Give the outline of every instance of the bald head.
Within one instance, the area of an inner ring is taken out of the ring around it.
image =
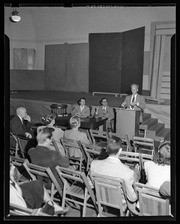
[[[25,118],[27,114],[26,112],[26,108],[22,107],[20,107],[16,109],[16,114],[22,118]]]

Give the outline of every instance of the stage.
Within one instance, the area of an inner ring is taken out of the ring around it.
[[[103,94],[93,95],[91,93],[79,92],[75,92],[53,91],[35,91],[27,90],[15,91],[15,90],[10,92],[10,114],[16,114],[16,108],[22,106],[26,108],[29,115],[31,116],[32,122],[37,123],[41,122],[41,117],[49,113],[50,113],[50,105],[54,103],[63,104],[68,104],[67,113],[71,112],[74,104],[77,104],[78,99],[81,97],[86,97],[86,105],[91,106],[97,106],[102,97],[105,97],[109,100],[108,105],[114,108],[118,108],[124,100],[125,96],[120,97],[120,96],[114,97],[116,96]],[[154,117],[158,118],[160,122],[165,123],[166,128],[170,128],[170,105],[162,104],[164,103],[159,104],[155,101],[151,100],[145,96],[146,102],[146,107],[145,112],[150,114]]]

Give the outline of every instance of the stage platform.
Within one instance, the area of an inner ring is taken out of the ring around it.
[[[103,94],[93,95],[91,93],[79,92],[74,92],[52,91],[38,91],[24,90],[18,91],[14,90],[10,92],[10,114],[15,114],[16,107],[22,106],[26,107],[27,110],[32,119],[33,122],[40,122],[42,117],[50,112],[50,106],[52,103],[67,104],[68,106],[67,111],[69,114],[72,110],[74,104],[77,104],[78,99],[81,97],[86,97],[86,104],[89,106],[94,106],[99,105],[99,102],[103,96],[104,97],[108,98],[109,106],[114,108],[118,108],[121,104],[125,98],[125,96],[119,97],[121,96],[116,97],[112,95]],[[157,117],[161,122],[166,124],[164,125],[169,128],[170,126],[170,106],[162,103],[160,104],[156,101],[151,100],[150,98],[145,96],[146,102],[146,108],[144,112],[151,113],[152,117]]]

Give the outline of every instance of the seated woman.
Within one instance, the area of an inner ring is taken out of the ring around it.
[[[155,161],[148,161],[144,162],[144,167],[146,175],[147,181],[146,185],[156,188],[159,190],[161,185],[166,181],[170,181],[170,143],[166,141],[166,142],[161,143],[158,148],[157,159],[156,157]]]
[[[78,141],[78,140],[81,141],[86,144],[90,144],[90,142],[87,137],[86,133],[82,132],[81,132],[78,130],[81,124],[80,122],[81,122],[79,117],[75,116],[74,116],[70,118],[70,124],[71,128],[70,130],[66,130],[64,133],[64,138],[70,139]],[[81,152],[73,151],[75,152],[69,152],[71,156],[79,157]]]
[[[59,150],[62,155],[62,156],[66,156],[65,155],[64,149],[60,142],[60,140],[63,136],[64,135],[64,131],[60,128],[54,126],[55,122],[55,116],[48,116],[50,117],[46,117],[46,121],[47,125],[45,126],[39,126],[37,129],[37,133],[43,129],[43,128],[48,127],[53,128],[54,130],[52,134],[53,136],[53,138],[56,143]],[[51,144],[49,146],[50,149],[55,150],[54,146],[55,145]]]
[[[25,208],[38,209],[37,212],[42,209],[43,204],[46,203],[49,205],[49,210],[46,211],[48,212],[43,211],[46,213],[50,215],[59,214],[65,214],[68,210],[69,209],[64,209],[52,200],[46,189],[44,188],[42,183],[38,180],[25,182],[20,184],[20,185],[17,183],[18,171],[16,167],[12,164],[10,164],[10,203],[14,204],[18,206],[25,207]]]
[[[47,127],[46,127],[40,131],[37,135],[37,139],[38,145],[34,148],[29,149],[28,153],[30,157],[32,163],[38,165],[46,167],[49,167],[52,171],[59,184],[62,190],[63,184],[56,171],[55,168],[58,165],[64,167],[69,167],[69,161],[68,157],[60,155],[62,154],[58,152],[60,151],[51,150],[49,146],[50,146],[51,142],[52,142],[53,128]],[[50,187],[50,181],[46,182],[46,185],[49,190]]]
[[[103,97],[100,101],[100,106],[97,107],[95,111],[95,109],[92,109],[92,116],[104,118],[107,118],[106,125],[106,129],[108,128],[113,129],[112,124],[114,117],[114,113],[113,108],[108,106],[108,99]]]
[[[85,105],[86,101],[86,99],[82,97],[82,99],[81,97],[78,101],[78,105],[75,105],[75,106],[71,113],[72,116],[76,115],[77,116],[81,118],[85,118],[89,116],[90,116],[90,109],[89,107]]]

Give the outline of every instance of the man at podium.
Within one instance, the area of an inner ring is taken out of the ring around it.
[[[137,94],[139,86],[137,84],[133,84],[132,83],[131,88],[132,95],[130,95],[126,96],[126,97],[124,101],[121,105],[122,107],[134,110],[141,110],[140,122],[142,122],[142,114],[146,106],[145,99],[142,95]]]

